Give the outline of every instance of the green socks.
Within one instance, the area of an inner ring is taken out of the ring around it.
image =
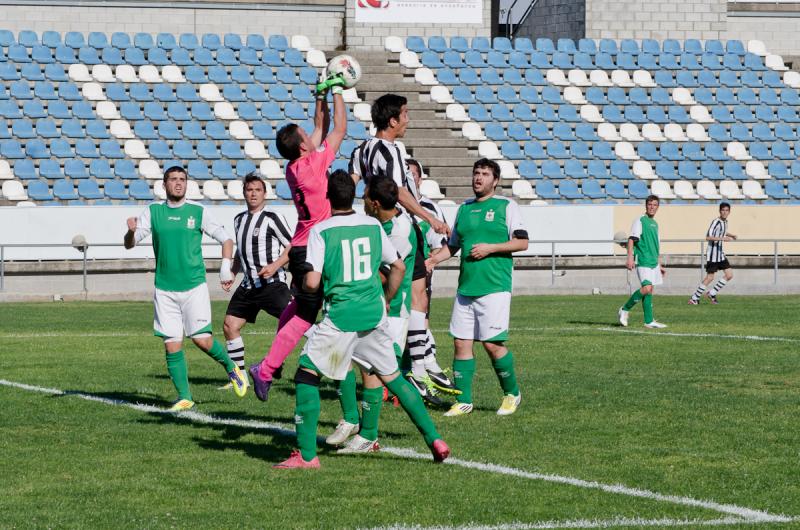
[[[303,458],[307,463],[316,457],[317,451],[316,439],[317,433],[317,428],[320,412],[320,398],[318,386],[302,383],[296,383],[296,398],[295,419],[297,438],[298,444]]]
[[[166,353],[166,359],[167,369],[171,379],[177,391],[179,399],[186,399],[191,401],[192,397],[189,385],[188,376],[188,369],[183,350],[173,353]]]
[[[475,358],[462,360],[458,359],[454,359],[453,364],[454,383],[457,389],[462,392],[457,398],[458,403],[472,403],[472,384],[475,371]]]
[[[493,359],[492,362],[493,367],[502,388],[504,395],[510,395],[518,396],[520,391],[517,382],[515,372],[512,352],[509,350],[506,355],[498,359]]]
[[[355,424],[359,424],[359,416],[356,391],[356,376],[355,371],[351,369],[347,374],[345,379],[337,382],[337,392],[343,413],[343,418],[347,423]]]
[[[425,441],[428,446],[432,445],[434,441],[441,438],[432,420],[429,415],[419,394],[404,377],[399,376],[385,385],[397,397],[401,405],[417,428],[423,436]],[[362,436],[367,437],[362,430]]]
[[[226,372],[234,371],[236,365],[230,358],[225,347],[214,338],[211,349],[207,353],[210,357],[225,367]]]
[[[382,403],[383,393],[382,387],[376,388],[364,388],[362,394],[363,399],[362,404],[362,419],[359,434],[363,437],[369,440],[377,440],[378,436],[378,425]]]
[[[651,323],[654,319],[653,315],[652,294],[648,294],[643,297],[643,302],[644,320],[646,324]]]
[[[640,290],[635,291],[624,305],[623,308],[624,310],[629,311],[640,301],[641,301],[643,297]]]

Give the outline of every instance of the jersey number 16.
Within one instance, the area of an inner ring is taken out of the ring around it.
[[[346,283],[369,279],[372,274],[370,266],[370,241],[368,237],[364,237],[351,240],[341,240],[343,268],[343,281]]]

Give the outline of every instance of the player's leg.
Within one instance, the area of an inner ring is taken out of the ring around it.
[[[477,329],[476,318],[472,304],[472,298],[457,294],[452,311],[450,326],[450,333],[454,338],[454,348],[453,375],[455,387],[460,393],[457,397],[457,402],[446,412],[444,416],[457,416],[471,413],[473,409],[472,387],[476,364],[473,352],[473,342],[476,337]]]
[[[412,297],[411,312],[408,325],[408,346],[411,359],[411,370],[415,378],[419,381],[423,381],[427,376],[426,364],[431,366],[435,369],[438,365],[434,366],[430,363],[435,363],[435,359],[426,361],[427,339],[425,320],[428,307],[428,297],[426,287],[427,270],[424,263],[424,243],[418,225],[413,224],[417,240],[417,246],[415,250],[415,260],[412,278]],[[435,371],[441,372],[441,368]]]
[[[733,276],[732,270],[726,258],[721,264],[721,267],[723,271],[723,278],[720,278],[710,291],[709,290],[707,296],[712,303],[717,304],[718,302],[716,298],[717,294],[725,287],[728,282],[732,280]]]
[[[697,287],[695,291],[690,298],[688,304],[691,305],[695,305],[699,304],[699,301],[705,292],[709,284],[713,281],[716,270],[715,266],[710,261],[706,265],[706,275]]]
[[[652,300],[653,286],[650,280],[644,280],[640,289],[642,295],[642,299],[644,318],[644,323],[649,325],[653,320],[653,313]]]
[[[294,379],[296,387],[295,425],[299,450],[292,453],[287,460],[272,467],[282,469],[309,468],[319,468],[320,464],[317,455],[316,436],[321,406],[319,388],[321,374],[309,357],[305,354],[300,356],[299,365]]]
[[[333,433],[326,438],[326,443],[330,445],[342,445],[353,434],[359,432],[360,424],[360,418],[358,409],[357,396],[356,374],[354,369],[350,368],[345,379],[337,382],[337,392],[343,415],[336,428]]]
[[[443,369],[439,365],[437,357],[437,351],[435,339],[430,327],[429,319],[432,295],[432,279],[433,271],[427,273],[426,278],[426,296],[427,300],[425,318],[426,340],[425,363],[426,370],[431,381],[436,389],[449,394],[457,394],[458,392],[454,384]]]
[[[509,415],[515,412],[521,400],[521,395],[516,376],[512,352],[503,345],[508,338],[508,331],[510,316],[511,292],[500,292],[490,294],[474,299],[473,305],[477,329],[477,337],[481,342],[491,361],[504,395],[503,401],[497,412],[498,415]]]
[[[177,296],[181,293],[165,291],[156,289],[154,293],[154,335],[161,337],[164,342],[166,363],[169,376],[176,390],[178,398],[172,405],[171,410],[179,411],[192,408],[194,404],[188,379],[188,368],[183,349],[183,321]]]
[[[226,340],[227,351],[229,356],[236,366],[243,370],[245,365],[245,348],[243,340],[241,336],[241,331],[247,321],[243,318],[230,314],[226,314],[223,325],[223,330]]]
[[[643,299],[643,294],[641,289],[639,289],[633,293],[622,307],[618,310],[618,317],[620,325],[627,327],[629,318],[629,311],[633,309],[633,307]],[[640,267],[636,267],[637,275],[641,281],[643,281]]]
[[[361,369],[363,385],[362,394],[362,410],[360,430],[344,447],[336,452],[344,454],[375,452],[379,450],[378,437],[378,430],[383,394],[383,385],[380,379],[362,366]]]

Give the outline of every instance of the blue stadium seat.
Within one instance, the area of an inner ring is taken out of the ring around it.
[[[288,48],[284,53],[284,62],[288,65],[294,67],[303,67],[308,66],[303,55],[299,50],[292,48]]]
[[[89,200],[102,199],[105,195],[100,191],[96,181],[92,180],[84,180],[79,182],[77,187],[78,195],[82,198]]]
[[[608,105],[603,107],[602,114],[604,120],[614,124],[618,124],[623,123],[626,121],[619,109],[619,108],[613,105]]]
[[[194,50],[193,55],[194,62],[198,65],[207,67],[212,66],[218,64],[214,57],[211,50],[203,47],[199,47]]]
[[[545,152],[543,145],[537,141],[525,142],[524,149],[525,156],[531,159],[538,160],[543,160],[548,158],[548,156]]]
[[[213,176],[222,180],[232,180],[236,178],[236,176],[230,163],[228,160],[216,160],[212,163],[211,172]]]
[[[582,164],[580,160],[565,160],[564,171],[567,176],[576,179],[582,179],[587,178],[586,171]]]
[[[790,198],[789,194],[787,194],[783,184],[777,181],[773,180],[768,180],[765,184],[764,190],[766,194],[770,196],[770,198],[778,200],[782,200]]]
[[[21,77],[26,80],[31,81],[41,81],[45,79],[45,78],[40,66],[38,64],[31,63],[22,65],[20,72]]]
[[[555,140],[547,143],[547,153],[551,158],[558,159],[566,159],[570,157],[570,155],[566,145],[559,141]]]
[[[677,180],[678,176],[676,172],[673,163],[669,161],[660,161],[655,163],[655,172],[658,177],[665,180]]]
[[[80,121],[76,119],[70,119],[62,121],[61,130],[62,134],[68,138],[73,138],[81,140],[85,140],[84,144],[79,144],[83,147],[87,145],[85,141],[94,146],[94,143],[90,140],[86,140],[86,134]],[[84,157],[79,150],[78,155]]]
[[[55,197],[61,200],[75,200],[79,198],[78,194],[73,183],[65,179],[59,179],[54,182],[53,187],[53,193]]]
[[[581,192],[578,187],[577,182],[573,180],[561,180],[558,186],[560,195],[564,198],[571,200],[582,198],[583,196]]]
[[[151,190],[148,182],[142,179],[138,179],[130,182],[129,188],[128,188],[131,197],[137,200],[153,200],[154,196]]]
[[[505,105],[497,103],[492,105],[490,112],[492,119],[503,122],[509,122],[515,120],[509,108]]]
[[[540,70],[532,68],[525,70],[525,80],[530,84],[536,86],[545,86],[548,84],[545,79],[544,76]]]
[[[665,124],[670,121],[668,117],[664,112],[663,108],[651,106],[647,108],[646,116],[646,120],[659,124]]]
[[[47,179],[60,179],[64,177],[64,175],[62,171],[59,162],[56,160],[49,159],[40,161],[39,172],[39,177]]]
[[[539,197],[545,199],[551,200],[560,198],[560,195],[556,189],[553,182],[550,180],[541,180],[536,183],[536,192]]]
[[[616,105],[626,105],[630,104],[630,100],[625,90],[619,87],[609,87],[607,96],[609,103]],[[648,105],[649,103],[649,97],[643,89],[637,91],[631,90],[632,95],[640,94],[644,92],[646,99]]]
[[[166,51],[158,47],[153,47],[147,52],[147,56],[149,63],[154,65],[161,66],[167,65],[173,63],[168,57]]]
[[[730,160],[725,162],[723,166],[723,173],[725,177],[730,179],[737,180],[747,180],[747,175],[746,175],[742,166],[739,162]]]
[[[213,83],[220,84],[226,84],[231,82],[227,69],[224,66],[214,65],[208,68],[207,73],[209,81]]]
[[[791,178],[788,168],[784,162],[776,161],[770,161],[768,164],[768,172],[774,179],[787,180]]]
[[[787,186],[787,190],[790,195],[795,198],[800,198],[800,180],[791,180]]]
[[[655,72],[654,79],[655,83],[662,87],[667,88],[673,88],[679,85],[679,83],[676,83],[671,72],[666,70],[659,70]]]
[[[491,118],[483,105],[479,104],[474,104],[469,106],[468,110],[468,114],[470,118],[474,121],[483,122],[487,122],[491,120]]]
[[[637,199],[645,199],[650,193],[647,185],[645,181],[639,180],[634,180],[629,183],[628,187],[628,191],[631,196]]]
[[[559,69],[566,70],[573,68],[573,64],[570,55],[562,52],[555,52],[552,57],[552,63],[554,67]]]
[[[763,72],[762,79],[763,85],[768,87],[775,88],[781,88],[784,86],[779,72],[771,71],[772,70]]]
[[[90,175],[96,179],[104,180],[113,178],[113,174],[108,160],[102,159],[91,160],[89,171]]]
[[[208,165],[205,161],[199,160],[190,160],[187,167],[188,175],[191,179],[198,180],[210,180],[212,177],[209,171]]]
[[[166,111],[163,105],[159,102],[151,102],[144,103],[144,118],[154,121],[160,121],[168,119]]]
[[[617,199],[628,199],[629,195],[627,191],[623,182],[617,179],[613,179],[606,182],[605,186],[605,190],[608,196]]]
[[[523,70],[530,67],[526,54],[518,51],[512,51],[509,56],[509,64],[515,68]]]
[[[244,159],[244,152],[242,151],[241,144],[237,141],[226,140],[221,143],[220,150],[222,157],[227,159],[236,160]]]
[[[610,178],[609,171],[605,163],[601,160],[589,160],[587,164],[587,172],[590,178],[595,178],[603,180]]]
[[[744,57],[744,67],[748,70],[754,72],[758,72],[768,70],[759,56],[752,53],[746,53]]]
[[[595,64],[599,69],[608,70],[613,70],[617,69],[617,65],[616,65],[612,55],[604,52],[599,52],[595,57]]]
[[[724,161],[729,159],[723,147],[720,143],[712,142],[708,142],[705,147],[705,151],[706,157],[711,160],[718,161]]]
[[[700,180],[700,175],[697,164],[691,161],[682,161],[678,163],[678,176],[686,180]]]
[[[621,52],[617,54],[616,61],[618,69],[630,70],[634,70],[638,69],[636,62],[633,55],[626,53]]]
[[[85,164],[82,160],[78,159],[73,159],[69,160],[66,160],[64,164],[64,172],[66,176],[72,179],[85,179],[89,177],[89,175]]]
[[[257,171],[256,165],[250,160],[239,160],[236,164],[235,171],[236,175],[241,178],[245,177],[248,174]]]
[[[261,115],[257,108],[255,104],[247,102],[243,102],[239,104],[237,111],[239,115],[240,119],[247,121],[255,121],[260,119]]]
[[[74,158],[75,154],[68,140],[62,138],[58,138],[51,141],[50,146],[50,151],[52,155],[57,158]]]
[[[634,178],[633,174],[631,173],[630,168],[627,162],[620,160],[613,160],[610,165],[610,172],[613,178],[616,178],[624,180],[629,180]]]
[[[270,35],[268,39],[268,44],[269,48],[274,49],[280,51],[284,51],[289,47],[287,39],[284,35]]]
[[[535,45],[537,51],[542,52],[548,54],[552,54],[556,51],[552,41],[548,38],[537,38]]]
[[[598,141],[593,144],[592,149],[593,154],[597,159],[602,160],[615,160],[616,156],[611,146],[608,142]]]
[[[503,83],[502,77],[496,68],[486,68],[482,70],[481,69],[480,78],[482,82],[491,85],[499,85]]]
[[[488,139],[497,142],[501,142],[507,140],[509,136],[506,133],[504,126],[498,123],[488,122],[484,129],[484,133]],[[518,124],[511,124],[514,125],[520,125]]]
[[[531,137],[527,129],[524,124],[518,123],[510,123],[508,127],[508,137],[515,140],[520,141],[526,141],[532,138]],[[498,124],[489,124],[492,125],[500,125]]]
[[[61,133],[58,130],[56,124],[53,120],[49,119],[41,119],[37,121],[35,135],[36,135],[42,138],[56,138],[61,137]],[[15,136],[19,137],[19,135],[15,133]],[[15,121],[15,125],[19,121]]]
[[[484,53],[488,53],[491,49],[491,45],[488,38],[479,36],[477,37],[473,37],[471,41],[471,49]]]
[[[602,188],[601,183],[597,180],[592,178],[587,180],[582,183],[581,188],[582,194],[590,199],[603,199],[607,197],[606,192]]]
[[[23,120],[12,120],[12,132],[13,136],[19,139],[28,139],[37,137],[37,134],[31,121],[22,119]]]
[[[114,167],[114,172],[115,176],[124,180],[132,180],[137,178],[136,173],[136,169],[134,164],[132,160],[124,159],[115,162]]]
[[[239,50],[239,60],[242,65],[256,66],[261,64],[261,60],[258,56],[258,52],[253,48],[248,47],[244,47]]]
[[[530,132],[532,137],[537,140],[551,140],[553,137],[547,124],[542,122],[534,122],[530,124]]]
[[[735,120],[727,107],[721,105],[717,105],[712,108],[711,115],[713,119],[720,123],[733,123]]]
[[[534,161],[529,160],[522,160],[517,168],[519,174],[522,178],[529,179],[534,179],[541,178],[538,169]]]
[[[14,174],[18,179],[27,181],[30,180],[37,179],[38,177],[35,167],[34,161],[26,159],[24,160],[17,160],[13,165],[13,170]]]
[[[127,200],[130,196],[122,180],[110,180],[104,184],[104,194],[108,199],[117,200]],[[79,185],[79,193],[80,191],[80,183]]]
[[[716,54],[712,53],[703,53],[701,60],[702,67],[708,70],[712,70],[714,71],[721,70],[724,68],[720,62],[720,56]]]
[[[654,109],[653,107],[647,108],[647,118],[644,114],[641,107],[634,105],[629,105],[625,107],[624,113],[624,117],[625,121],[637,124],[643,124],[649,121],[654,121],[657,123],[663,123],[663,121],[649,120],[650,111]]]
[[[541,120],[547,122],[554,122],[559,121],[559,116],[554,108],[550,105],[546,104],[541,104],[537,109],[536,116]]]
[[[553,127],[553,136],[557,139],[561,141],[575,141],[576,139],[575,135],[574,135],[572,126],[568,123],[556,123]]]
[[[166,141],[160,140],[155,140],[150,142],[149,141],[148,150],[151,157],[157,160],[168,160],[174,157],[171,149],[169,145]]]
[[[50,157],[50,152],[45,142],[37,139],[26,142],[25,147],[25,154],[27,158],[36,159],[44,159]]]
[[[197,159],[198,156],[193,145],[190,141],[184,139],[175,141],[172,146],[173,154],[176,158],[184,160],[192,160]],[[205,134],[201,129],[199,138],[205,138]]]
[[[38,45],[40,46],[34,46],[31,53],[31,59],[35,62],[41,64],[49,64],[54,63],[54,58],[51,49],[45,46]]]
[[[530,63],[532,67],[542,70],[552,68],[553,66],[548,57],[544,52],[536,51],[531,54]]]
[[[124,158],[124,154],[121,149],[119,143],[115,140],[105,140],[100,142],[100,152],[101,156],[108,158],[115,159],[119,159]]]
[[[583,38],[578,41],[578,51],[584,53],[591,55],[595,55],[597,52],[597,47],[596,43],[593,39],[589,39]]]
[[[662,157],[657,146],[653,143],[648,141],[644,141],[639,143],[637,150],[640,157],[648,161],[658,161],[662,160]]]
[[[46,117],[47,113],[44,108],[42,102],[36,99],[25,101],[22,111],[25,116],[32,119],[37,119]]]
[[[720,72],[719,79],[721,85],[732,88],[737,88],[742,85],[737,73],[731,70],[725,70]]]
[[[221,158],[220,153],[215,143],[211,141],[207,140],[202,140],[197,143],[197,152],[198,156],[207,160],[216,160]]]
[[[504,158],[511,160],[520,160],[525,158],[525,157],[518,143],[514,141],[506,141],[501,143],[501,152]]]
[[[263,35],[257,34],[249,34],[246,39],[246,46],[255,49],[259,51],[263,50],[266,46],[266,42]]]
[[[451,36],[450,39],[450,43],[449,47],[454,50],[458,52],[463,53],[469,50],[469,45],[467,39],[463,37],[457,36]]]
[[[31,180],[27,186],[27,193],[32,200],[39,201],[51,201],[54,199],[46,182],[39,180]]]
[[[520,96],[523,101],[530,104],[536,104],[541,103],[541,99],[538,92],[536,88],[531,86],[523,86],[520,91]]]

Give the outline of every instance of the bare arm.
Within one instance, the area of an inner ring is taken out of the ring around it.
[[[437,251],[431,254],[425,262],[426,268],[429,272],[433,270],[435,266],[444,261],[445,261],[457,253],[459,249],[448,245],[445,245]]]
[[[409,190],[404,187],[398,187],[398,202],[410,213],[421,219],[427,221],[435,232],[450,235],[450,227],[445,223],[439,220],[426,209],[422,207]]]
[[[328,145],[333,151],[337,151],[346,135],[347,129],[347,116],[345,104],[341,93],[333,93],[334,115],[334,127],[327,136]]]
[[[387,280],[385,286],[385,295],[387,302],[393,299],[400,287],[405,273],[405,266],[402,260],[399,258],[390,264],[390,268]]]
[[[470,251],[470,255],[473,259],[480,260],[492,254],[498,254],[511,253],[519,251],[527,250],[529,242],[528,239],[514,238],[506,242],[492,244],[488,243],[484,243],[473,245]]]
[[[316,99],[316,104],[314,118],[314,124],[315,128],[310,137],[315,146],[320,146],[325,138],[330,125],[330,113],[326,98]]]
[[[135,238],[135,233],[137,226],[137,221],[135,217],[127,218],[127,224],[128,230],[124,237],[124,247],[127,249],[133,249],[136,243]]]
[[[272,263],[265,266],[258,272],[258,275],[262,277],[267,278],[274,276],[278,270],[289,262],[289,251],[292,246],[287,246],[277,260]]]
[[[633,254],[634,240],[629,238],[627,242],[627,253],[626,268],[629,270],[633,270],[634,266],[634,258]]]
[[[319,289],[321,278],[321,273],[313,270],[307,272],[304,277],[303,289],[307,292],[315,292]]]

